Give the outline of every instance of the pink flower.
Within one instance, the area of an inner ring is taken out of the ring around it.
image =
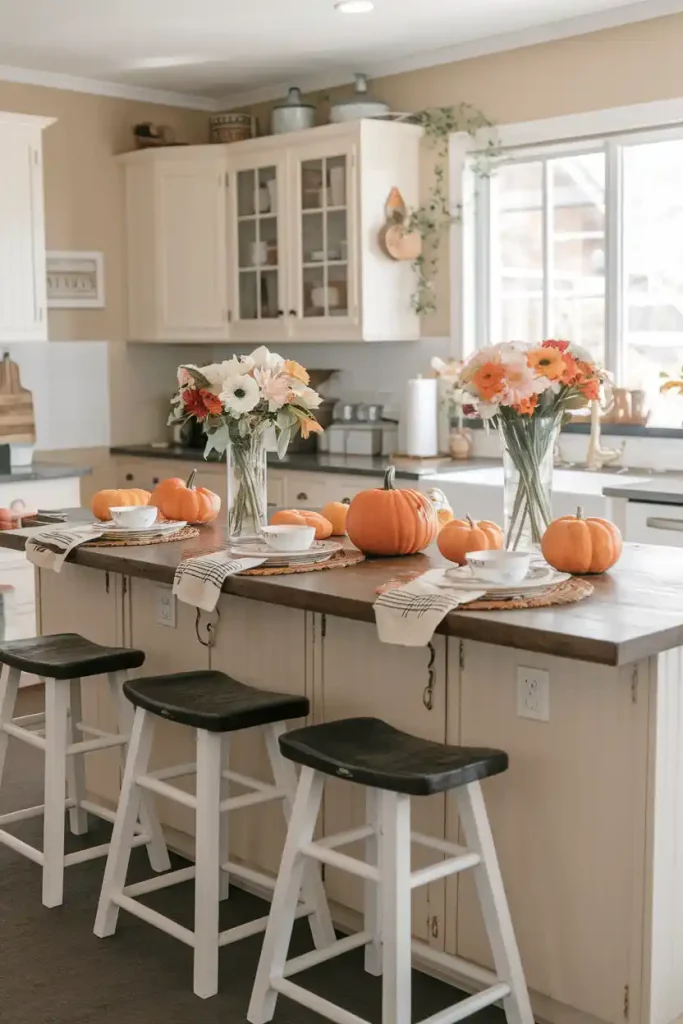
[[[269,412],[276,412],[287,402],[289,393],[289,384],[287,375],[282,373],[275,373],[269,368],[261,369],[257,368],[253,372],[254,377],[259,386],[263,398],[269,402]]]
[[[182,366],[178,368],[177,375],[178,388],[183,388],[193,384],[193,380],[192,376],[186,368]]]

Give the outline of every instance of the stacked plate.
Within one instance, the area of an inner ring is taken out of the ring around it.
[[[148,539],[158,536],[175,533],[187,525],[186,521],[172,521],[160,521],[147,528],[127,528],[116,523],[93,525],[93,530],[100,531],[104,527],[104,531],[101,535],[101,539],[112,540],[131,540]]]
[[[525,579],[515,584],[495,584],[478,578],[470,566],[460,566],[447,569],[444,574],[446,580],[438,586],[449,589],[485,591],[484,597],[499,600],[511,600],[516,598],[542,595],[561,583],[571,578],[570,574],[559,572],[547,565],[532,565]]]
[[[271,567],[286,567],[307,564],[314,564],[327,561],[335,554],[342,549],[342,544],[332,540],[314,541],[311,547],[303,551],[285,552],[274,551],[263,541],[256,539],[252,541],[243,541],[237,546],[229,547],[230,554],[237,555],[241,557],[259,558],[264,560],[264,566]]]

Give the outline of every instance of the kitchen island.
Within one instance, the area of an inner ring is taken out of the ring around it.
[[[595,596],[577,605],[529,611],[451,613],[428,649],[385,646],[377,640],[372,608],[376,586],[390,578],[441,563],[439,555],[367,561],[349,569],[276,577],[231,577],[212,616],[168,599],[174,568],[183,557],[222,546],[222,530],[207,528],[196,541],[145,547],[79,549],[60,575],[41,570],[37,585],[41,633],[77,631],[98,642],[142,647],[147,653],[146,674],[212,667],[256,686],[308,695],[312,722],[360,714],[378,715],[400,728],[440,742],[503,747],[510,754],[510,771],[483,784],[536,1016],[556,1023],[597,1021],[667,1024],[683,1013],[683,877],[677,854],[683,847],[683,802],[678,791],[683,770],[683,551],[629,545],[617,568],[595,581]],[[491,966],[471,879],[453,876],[414,893],[414,935],[435,948]],[[244,811],[231,830],[231,857],[273,873],[277,868],[284,832],[276,812],[257,806]],[[360,824],[364,800],[359,787],[331,779],[326,792],[323,827],[328,833]],[[453,798],[442,795],[415,802],[416,829],[457,841],[458,827]],[[549,713],[537,721],[518,714],[518,670],[525,668],[549,673]],[[356,879],[328,870],[324,879],[338,924],[354,926],[362,895]],[[189,730],[159,722],[154,757],[156,767],[194,760]],[[114,804],[119,788],[117,754],[102,752],[92,756],[87,781],[92,794]],[[235,770],[267,778],[265,754],[252,735],[242,734],[232,743]],[[187,808],[162,804],[161,811],[171,844],[189,853],[194,823]],[[84,713],[103,729],[113,723],[106,687],[93,680]],[[0,547],[23,548],[24,534],[0,533]]]

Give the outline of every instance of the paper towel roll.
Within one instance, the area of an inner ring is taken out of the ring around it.
[[[407,381],[405,408],[405,423],[406,455],[420,457],[432,457],[438,455],[438,434],[437,430],[438,408],[438,382],[436,378],[418,378]]]

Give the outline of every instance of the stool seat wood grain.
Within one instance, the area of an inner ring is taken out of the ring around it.
[[[323,773],[379,789],[419,796],[434,794],[462,786],[505,771],[508,767],[508,754],[496,749],[448,746],[405,733],[377,718],[357,717],[325,723],[291,731],[280,738],[282,754],[289,759]]]
[[[202,670],[171,675],[141,678],[128,681],[124,686],[124,693],[132,704],[169,720],[201,730],[224,733],[266,725],[276,722],[308,716],[310,703],[306,697],[259,690],[238,681],[219,671]]]
[[[137,649],[107,647],[95,643],[77,634],[65,633],[15,640],[0,644],[0,662],[20,671],[63,681],[113,672],[139,668],[145,661],[145,653]]]

